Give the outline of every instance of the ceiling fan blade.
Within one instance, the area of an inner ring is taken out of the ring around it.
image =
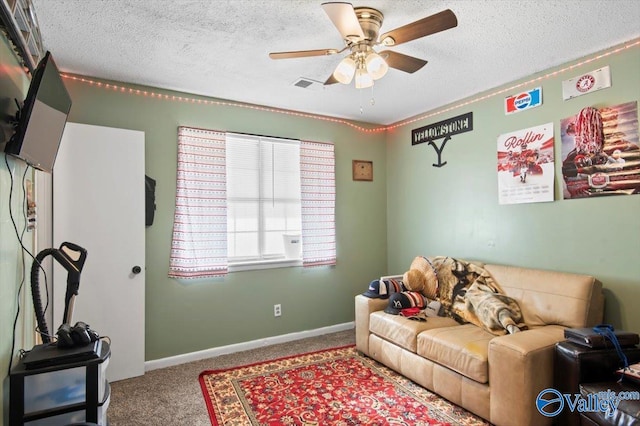
[[[356,15],[354,8],[350,3],[342,2],[330,2],[321,4],[324,10],[340,33],[344,40],[355,42],[354,41],[365,39],[364,33]]]
[[[417,71],[427,64],[428,61],[417,58],[403,54],[388,50],[383,51],[378,53],[387,63],[390,67],[409,73],[413,73]]]
[[[381,35],[379,39],[381,44],[388,46],[394,46],[429,35],[452,28],[457,26],[457,19],[454,13],[449,9],[443,11],[390,31]]]
[[[325,81],[324,85],[329,85],[339,83],[339,82],[331,73],[331,76]]]
[[[317,56],[332,55],[340,52],[336,49],[318,49],[316,50],[293,51],[285,52],[273,52],[268,54],[271,59],[287,59],[291,58],[312,57]]]

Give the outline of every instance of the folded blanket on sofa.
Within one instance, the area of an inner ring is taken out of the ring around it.
[[[450,317],[461,323],[471,323],[483,328],[492,333],[498,335],[516,332],[525,328],[521,311],[516,301],[505,294],[499,285],[485,269],[478,265],[471,262],[440,256],[432,260],[438,276],[439,288],[439,300],[442,305],[445,315]]]

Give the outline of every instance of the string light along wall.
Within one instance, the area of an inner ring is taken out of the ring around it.
[[[193,97],[169,95],[146,90],[137,89],[117,84],[105,83],[87,78],[62,73],[63,78],[118,92],[153,98],[164,101],[170,101],[203,105],[208,106],[215,106],[234,107],[312,119],[345,125],[364,133],[378,133],[399,128],[420,121],[500,95],[513,92],[517,89],[554,77],[582,66],[609,56],[620,53],[630,48],[640,45],[640,38],[612,50],[600,54],[563,68],[503,89],[497,90],[484,95],[475,97],[457,104],[390,125],[371,128],[367,128],[356,124],[348,120],[319,115],[242,103],[194,98]]]

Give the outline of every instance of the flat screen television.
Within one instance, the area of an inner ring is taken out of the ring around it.
[[[20,158],[36,169],[51,173],[55,162],[64,129],[71,106],[71,99],[64,85],[58,69],[51,54],[47,52],[38,65],[34,72],[26,98],[22,107],[19,111],[16,130],[5,146],[5,152]]]

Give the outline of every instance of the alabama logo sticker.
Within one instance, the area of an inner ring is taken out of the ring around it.
[[[505,114],[508,115],[539,106],[542,104],[542,87],[537,87],[537,88],[513,95],[505,98]]]
[[[572,98],[603,89],[611,87],[611,72],[609,66],[606,66],[601,68],[567,80],[562,81],[563,100],[568,100]]]

